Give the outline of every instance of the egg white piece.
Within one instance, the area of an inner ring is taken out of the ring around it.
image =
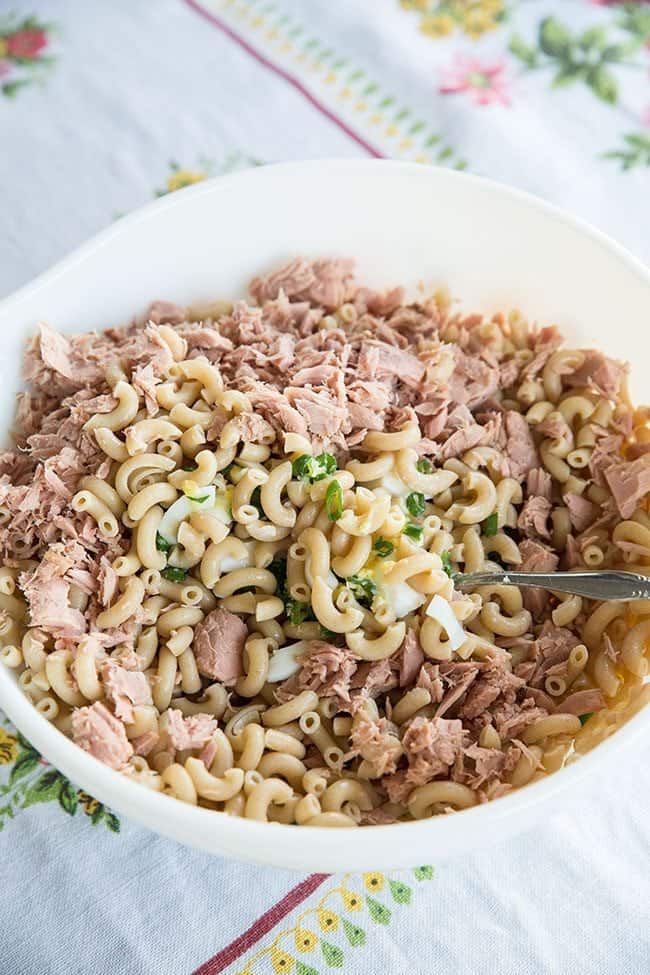
[[[390,584],[384,583],[379,586],[379,593],[383,597],[397,619],[403,618],[417,609],[422,606],[426,599],[425,595],[416,591],[405,582],[399,582]]]
[[[439,622],[447,634],[450,648],[453,652],[457,651],[465,641],[468,636],[456,618],[448,601],[436,593],[431,600],[424,613]]]
[[[166,510],[157,532],[171,545],[177,544],[178,529],[182,521],[186,520],[195,511],[208,511],[225,524],[229,525],[232,521],[229,498],[222,494],[216,495],[215,485],[200,488],[196,496],[199,500],[195,500],[185,495],[181,496]]]
[[[308,642],[303,640],[277,649],[270,660],[267,681],[273,683],[285,680],[292,676],[300,670],[301,666],[297,658],[304,654],[308,647]]]

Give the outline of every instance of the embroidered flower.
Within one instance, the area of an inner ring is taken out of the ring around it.
[[[48,42],[47,34],[41,29],[28,29],[26,30],[21,30],[5,38],[8,54],[12,57],[17,59],[32,60],[36,59],[42,50],[47,46]]]
[[[504,76],[507,67],[503,60],[499,60],[490,65],[475,58],[458,55],[452,68],[448,69],[443,76],[439,91],[443,94],[466,93],[474,103],[481,106],[493,104],[500,104],[506,106],[510,103],[506,87],[506,80]]]

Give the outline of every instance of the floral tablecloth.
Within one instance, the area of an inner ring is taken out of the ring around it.
[[[393,157],[470,170],[537,193],[587,218],[650,260],[650,4],[600,0],[114,0],[109,4],[83,4],[70,0],[4,0],[0,7],[0,296],[8,293],[115,218],[150,199],[213,175],[275,160],[327,156]],[[165,840],[124,821],[56,772],[0,715],[0,972],[12,975],[191,973],[389,975],[474,972],[645,975],[650,965],[650,881],[648,875],[650,772],[641,752],[626,757],[608,780],[590,784],[557,819],[496,849],[432,866],[424,849],[421,868],[392,875],[302,876],[218,861]]]

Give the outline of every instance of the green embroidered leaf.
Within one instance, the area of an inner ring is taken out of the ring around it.
[[[78,795],[76,790],[69,781],[70,780],[65,779],[61,787],[61,790],[59,794],[59,802],[64,811],[70,815],[74,815],[78,806]]]
[[[121,829],[121,825],[119,819],[114,814],[110,812],[106,812],[105,817],[106,826],[114,833],[119,833]]]
[[[38,758],[36,754],[30,750],[21,752],[12,769],[8,782],[10,786],[33,770],[38,765]]]
[[[366,935],[362,928],[352,924],[348,921],[342,918],[342,923],[344,932],[348,941],[352,947],[355,947],[364,945],[366,941]]]
[[[508,48],[510,52],[529,68],[535,67],[538,59],[536,50],[532,47],[527,45],[519,35],[513,35],[510,40]]]
[[[16,732],[16,737],[22,749],[29,752],[35,756],[36,758],[41,757],[37,751],[31,744],[20,732]]]
[[[30,80],[24,79],[26,80],[17,80],[13,82],[7,82],[2,85],[0,89],[5,96],[11,98],[15,97],[20,90],[30,84]]]
[[[552,87],[556,88],[566,86],[579,79],[585,77],[589,69],[586,65],[573,64],[569,64],[563,66],[557,73],[553,79],[552,83]]]
[[[375,899],[369,896],[366,896],[366,901],[371,918],[376,923],[386,925],[390,922],[391,916],[391,911],[384,905]]]
[[[104,815],[105,810],[103,804],[98,804],[97,806],[90,815],[91,822],[93,825],[97,825],[100,822]]]
[[[564,58],[568,55],[571,45],[571,36],[562,23],[553,17],[547,17],[541,22],[539,30],[539,44],[543,52],[549,56],[555,58]]]
[[[606,47],[607,41],[607,32],[605,27],[601,25],[597,25],[585,31],[579,38],[579,46],[585,51],[598,50],[602,50]]]
[[[389,879],[389,887],[394,900],[400,904],[409,904],[411,900],[412,894],[411,888],[402,882]]]
[[[586,81],[589,86],[599,98],[610,104],[616,104],[618,97],[618,87],[617,82],[613,75],[601,64],[591,69],[587,74]]]
[[[344,962],[344,956],[343,952],[339,947],[321,939],[321,949],[326,963],[332,967],[341,968]]]
[[[50,769],[38,777],[26,792],[22,804],[24,809],[34,804],[47,802],[58,799],[63,782],[65,781],[58,771]]]
[[[419,881],[430,880],[433,878],[434,871],[432,867],[428,865],[415,868],[414,873],[415,879]]]
[[[299,960],[297,960],[296,965],[296,975],[320,975],[314,968],[305,964]]]
[[[634,41],[633,46],[629,45],[610,45],[605,47],[602,52],[602,61],[607,62],[617,62],[625,59],[628,54],[633,54],[638,47],[638,43]]]

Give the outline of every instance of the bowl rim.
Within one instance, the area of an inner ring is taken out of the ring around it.
[[[650,707],[644,707],[607,738],[570,765],[497,800],[447,816],[354,830],[352,844],[344,841],[351,833],[319,827],[304,828],[256,822],[223,814],[202,807],[192,806],[145,788],[109,768],[79,748],[36,710],[9,672],[0,667],[0,706],[18,730],[60,771],[121,814],[157,832],[177,839],[184,832],[183,842],[221,856],[275,866],[292,865],[303,871],[313,869],[330,870],[345,860],[347,870],[368,869],[378,864],[386,869],[415,865],[432,852],[430,844],[443,851],[449,842],[458,849],[458,831],[476,831],[480,822],[484,829],[508,821],[520,827],[527,809],[546,806],[560,793],[587,776],[642,735],[650,725]],[[322,170],[325,177],[334,170],[381,168],[426,181],[471,183],[480,190],[537,211],[591,239],[616,260],[627,266],[650,290],[650,270],[627,249],[587,222],[529,193],[483,177],[420,164],[387,160],[345,159],[322,159],[299,162],[274,163],[213,178],[153,201],[123,217],[85,242],[51,267],[0,301],[0,315],[4,316],[76,268],[110,242],[162,213],[183,207],[189,200],[252,180],[269,180],[307,169]],[[400,856],[400,840],[412,851],[416,845],[422,853],[419,861],[412,852]]]

